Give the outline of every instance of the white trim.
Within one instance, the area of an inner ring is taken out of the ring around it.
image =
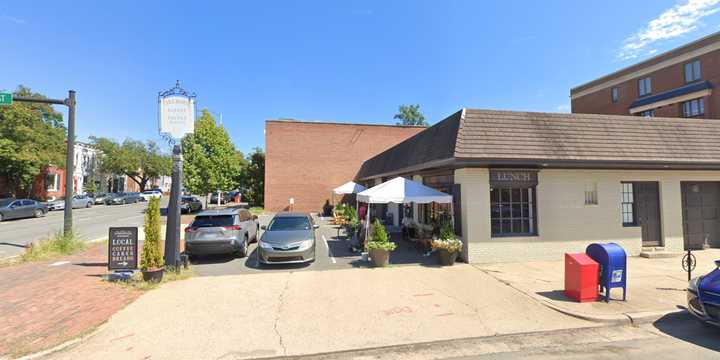
[[[705,90],[698,91],[664,100],[645,105],[644,105],[629,109],[629,114],[634,114],[648,110],[655,109],[660,107],[669,105],[690,100],[710,95],[713,91],[710,89],[703,89]]]
[[[647,75],[664,68],[689,61],[700,56],[720,49],[720,41],[719,41],[706,46],[674,57],[656,64],[648,66],[631,73],[626,74],[616,78],[611,79],[573,94],[571,89],[571,99],[573,100],[586,95],[591,94],[609,87],[616,86],[639,77]],[[624,71],[624,69],[614,72],[617,73]],[[580,85],[577,87],[581,87],[584,85]],[[608,75],[611,76],[615,73]]]

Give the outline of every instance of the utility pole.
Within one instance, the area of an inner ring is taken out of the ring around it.
[[[73,90],[69,90],[67,99],[60,99],[38,98],[12,95],[12,101],[39,103],[55,105],[64,105],[68,107],[67,147],[67,153],[65,171],[65,203],[63,229],[63,233],[67,235],[71,233],[73,225],[72,206],[72,200],[74,193],[74,183],[73,179],[74,167],[75,114],[76,106],[76,92]]]

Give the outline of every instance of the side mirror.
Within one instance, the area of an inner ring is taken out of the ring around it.
[[[268,228],[264,225],[263,224],[260,228],[262,229],[260,230],[265,230]]]
[[[720,260],[715,260],[714,262],[717,268],[720,268]]]
[[[314,225],[313,226],[314,229],[318,229],[320,226],[316,224]]]

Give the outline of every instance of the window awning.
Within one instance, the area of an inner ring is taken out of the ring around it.
[[[681,87],[663,92],[650,96],[638,98],[631,104],[629,112],[633,114],[653,109],[675,103],[709,95],[711,93],[712,85],[709,81],[703,81],[685,85]]]

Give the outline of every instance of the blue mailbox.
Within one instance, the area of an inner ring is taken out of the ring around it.
[[[604,292],[606,302],[609,301],[611,288],[623,288],[623,301],[626,301],[626,287],[627,265],[626,254],[623,248],[615,243],[609,243],[603,244],[597,243],[593,243],[586,248],[586,254],[600,265],[600,271],[599,286]]]

